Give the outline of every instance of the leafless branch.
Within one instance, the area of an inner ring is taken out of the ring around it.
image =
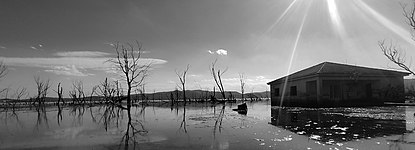
[[[415,75],[415,73],[411,70],[411,66],[407,65],[406,62],[405,54],[400,51],[396,46],[392,44],[386,45],[384,39],[383,41],[379,41],[379,43],[378,44],[384,55],[392,62],[399,66],[399,67],[412,74]]]
[[[245,84],[245,78],[243,73],[240,73],[239,76],[241,91],[241,100],[246,100],[244,98]]]
[[[132,88],[135,88],[141,86],[148,75],[148,71],[149,71],[152,65],[152,63],[151,62],[146,64],[140,62],[141,56],[142,51],[144,51],[142,45],[137,40],[135,44],[135,45],[129,43],[125,44],[119,44],[119,42],[116,43],[114,47],[116,52],[117,52],[117,57],[113,59],[107,60],[110,62],[119,70],[122,72],[122,75],[127,84],[128,89],[127,90],[127,105],[130,105],[131,101],[131,92]]]
[[[216,68],[215,66],[217,62],[217,58],[211,65],[210,68],[212,75],[213,78],[216,84],[219,89],[219,91],[220,91],[223,98],[224,99],[226,99],[225,91],[224,88],[221,77],[222,77],[222,75],[227,71],[227,67],[224,71],[222,71],[219,69],[216,73]]]
[[[46,96],[47,96],[49,88],[50,88],[50,81],[49,79],[45,80],[42,80],[39,76],[35,76],[34,78],[36,85],[37,89],[37,93],[36,100],[38,103],[39,104],[44,103],[45,101]]]
[[[0,79],[4,77],[5,77],[5,76],[8,72],[6,64],[2,61],[0,61]]]
[[[183,92],[183,99],[186,105],[186,90],[185,86],[186,80],[186,75],[190,67],[189,63],[186,68],[183,72],[181,72],[179,73],[176,69],[176,75],[177,75],[179,79],[181,84],[181,88]]]

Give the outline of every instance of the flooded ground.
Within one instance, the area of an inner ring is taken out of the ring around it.
[[[336,108],[313,109],[307,108],[285,108],[271,107],[269,102],[248,102],[248,111],[246,115],[231,110],[238,104],[215,105],[208,103],[190,103],[185,106],[171,107],[168,103],[162,104],[157,104],[144,107],[140,106],[129,109],[107,106],[81,107],[66,107],[60,110],[56,107],[27,109],[14,111],[8,110],[0,110],[0,149],[152,149],[268,149],[403,149],[415,149],[414,119],[415,107],[398,107]]]

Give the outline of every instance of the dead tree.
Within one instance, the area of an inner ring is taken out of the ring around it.
[[[36,101],[39,105],[42,104],[44,104],[46,96],[47,96],[49,88],[50,88],[50,82],[49,84],[50,80],[49,79],[45,80],[42,80],[39,76],[35,76],[34,78],[36,85],[37,90]]]
[[[83,82],[81,81],[73,81],[72,85],[72,89],[73,90],[69,91],[69,95],[72,99],[72,104],[85,104],[85,95],[83,86]]]
[[[57,90],[53,90],[56,94],[57,92],[58,98],[57,106],[58,105],[59,106],[60,102],[61,100],[64,105],[66,103],[64,102],[62,96],[63,92],[63,88],[61,87],[61,83],[58,83],[57,88]]]
[[[186,75],[189,69],[190,66],[189,63],[184,71],[179,73],[177,70],[175,71],[177,76],[178,76],[179,79],[181,84],[181,88],[183,92],[183,95],[184,105],[186,105],[186,90],[185,86],[186,80]]]
[[[2,78],[4,78],[7,73],[7,66],[2,62],[4,61],[0,61],[0,82]],[[0,89],[0,94],[8,90],[8,88],[3,88],[5,89]]]
[[[241,91],[241,100],[245,101],[243,100],[246,100],[244,98],[245,84],[245,78],[243,73],[240,73],[239,76]]]
[[[13,95],[14,98],[13,109],[18,101],[19,102],[22,98],[27,98],[28,94],[29,94],[26,88],[22,87],[21,88],[17,88]]]
[[[114,86],[115,90],[113,102],[118,104],[122,103],[122,101],[124,96],[123,92],[124,94],[124,91],[121,84],[117,79],[115,82],[114,80]]]
[[[127,85],[127,107],[131,107],[131,95],[132,89],[137,87],[141,85],[148,74],[148,70],[149,70],[151,66],[151,62],[149,63],[144,63],[139,60],[141,60],[141,56],[143,49],[142,45],[136,41],[136,46],[133,45],[129,43],[125,44],[127,45],[116,43],[114,47],[116,52],[117,52],[117,57],[114,59],[107,60],[112,63],[113,63],[116,68],[122,72],[125,81]]]
[[[221,94],[224,100],[225,98],[226,100],[225,90],[222,82],[222,78],[221,78],[223,74],[228,70],[226,69],[222,71],[219,68],[216,72],[215,64],[216,65],[217,60],[216,60],[211,64],[210,69],[210,70],[212,74],[212,76]]]
[[[145,100],[146,104],[148,102],[148,98],[145,93],[145,84],[142,84],[138,90],[138,91],[140,94],[141,99],[144,103]]]
[[[385,41],[379,41],[378,44],[384,55],[385,56],[392,62],[397,65],[401,68],[410,73],[414,75],[415,75],[415,71],[414,73],[411,68],[411,64],[406,62],[406,57],[405,55],[399,48],[392,44],[386,44]]]
[[[402,69],[406,70],[407,71],[413,75],[415,75],[415,73],[411,68],[411,62],[406,62],[406,57],[405,53],[402,49],[391,42],[388,44],[385,43],[385,40],[381,41],[379,41],[378,44],[384,55],[385,56],[392,62],[397,65]],[[412,5],[413,6],[409,8],[408,9],[406,4],[402,4],[403,14],[406,20],[406,22],[409,26],[411,28],[412,40],[415,41],[415,13],[415,0]]]
[[[91,92],[89,96],[89,104],[92,105],[93,101],[93,96],[96,92],[98,87],[97,86],[93,86],[95,87],[92,87]]]
[[[110,102],[114,103],[114,98],[116,91],[115,87],[114,86],[110,81],[109,83],[107,78],[102,82],[101,81],[100,85],[98,85],[97,90],[97,94],[101,95],[102,97],[103,95],[103,101],[104,99],[105,103],[110,103]]]
[[[7,65],[6,67],[5,63],[2,62],[4,61],[0,61],[0,79],[1,79],[6,76],[7,72],[8,74]]]

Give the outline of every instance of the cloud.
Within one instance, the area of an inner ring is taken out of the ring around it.
[[[215,51],[208,50],[208,54],[209,53],[213,55],[215,54],[225,56],[228,54],[228,51],[224,49],[219,49]]]
[[[219,55],[227,55],[227,50],[221,49],[220,49],[215,52]]]
[[[91,51],[89,52],[85,51],[79,52],[64,52],[54,54],[59,57],[48,58],[42,57],[31,57],[27,58],[21,57],[1,57],[0,55],[0,60],[3,60],[8,66],[23,67],[32,67],[43,68],[47,72],[54,73],[60,75],[81,76],[85,76],[94,75],[89,73],[84,73],[89,70],[104,71],[108,73],[113,73],[116,71],[113,65],[107,61],[113,57],[98,57],[109,55],[109,53],[97,52]],[[145,58],[140,58],[138,64],[147,64],[158,65],[166,63],[167,61],[161,59]],[[81,71],[78,69],[80,68],[84,69]]]
[[[65,52],[58,52],[54,54],[55,56],[66,57],[103,57],[111,55],[112,54],[104,52],[96,51],[69,51]]]
[[[72,66],[54,66],[50,68],[52,69],[48,69],[44,71],[54,73],[58,75],[77,76],[87,76],[92,75],[94,74],[84,73],[80,71],[79,70],[75,65],[70,65]]]
[[[0,49],[6,49],[6,47],[1,45],[0,44]]]
[[[39,50],[43,51],[43,49],[44,45],[40,44],[38,44],[36,45],[30,46],[31,49],[35,50]]]

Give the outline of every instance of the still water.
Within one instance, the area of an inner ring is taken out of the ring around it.
[[[247,102],[248,108],[247,114],[240,114],[231,108],[237,108],[237,104],[215,105],[208,103],[190,103],[185,106],[176,106],[172,107],[167,103],[160,103],[144,107],[140,106],[123,109],[118,107],[104,106],[82,107],[67,107],[60,109],[56,107],[38,108],[15,110],[0,110],[0,149],[200,149],[218,149],[222,150],[233,149],[366,149],[415,149],[415,136],[414,132],[415,126],[415,107],[400,107],[394,106],[386,107],[350,108],[285,108],[271,107],[269,102]]]

